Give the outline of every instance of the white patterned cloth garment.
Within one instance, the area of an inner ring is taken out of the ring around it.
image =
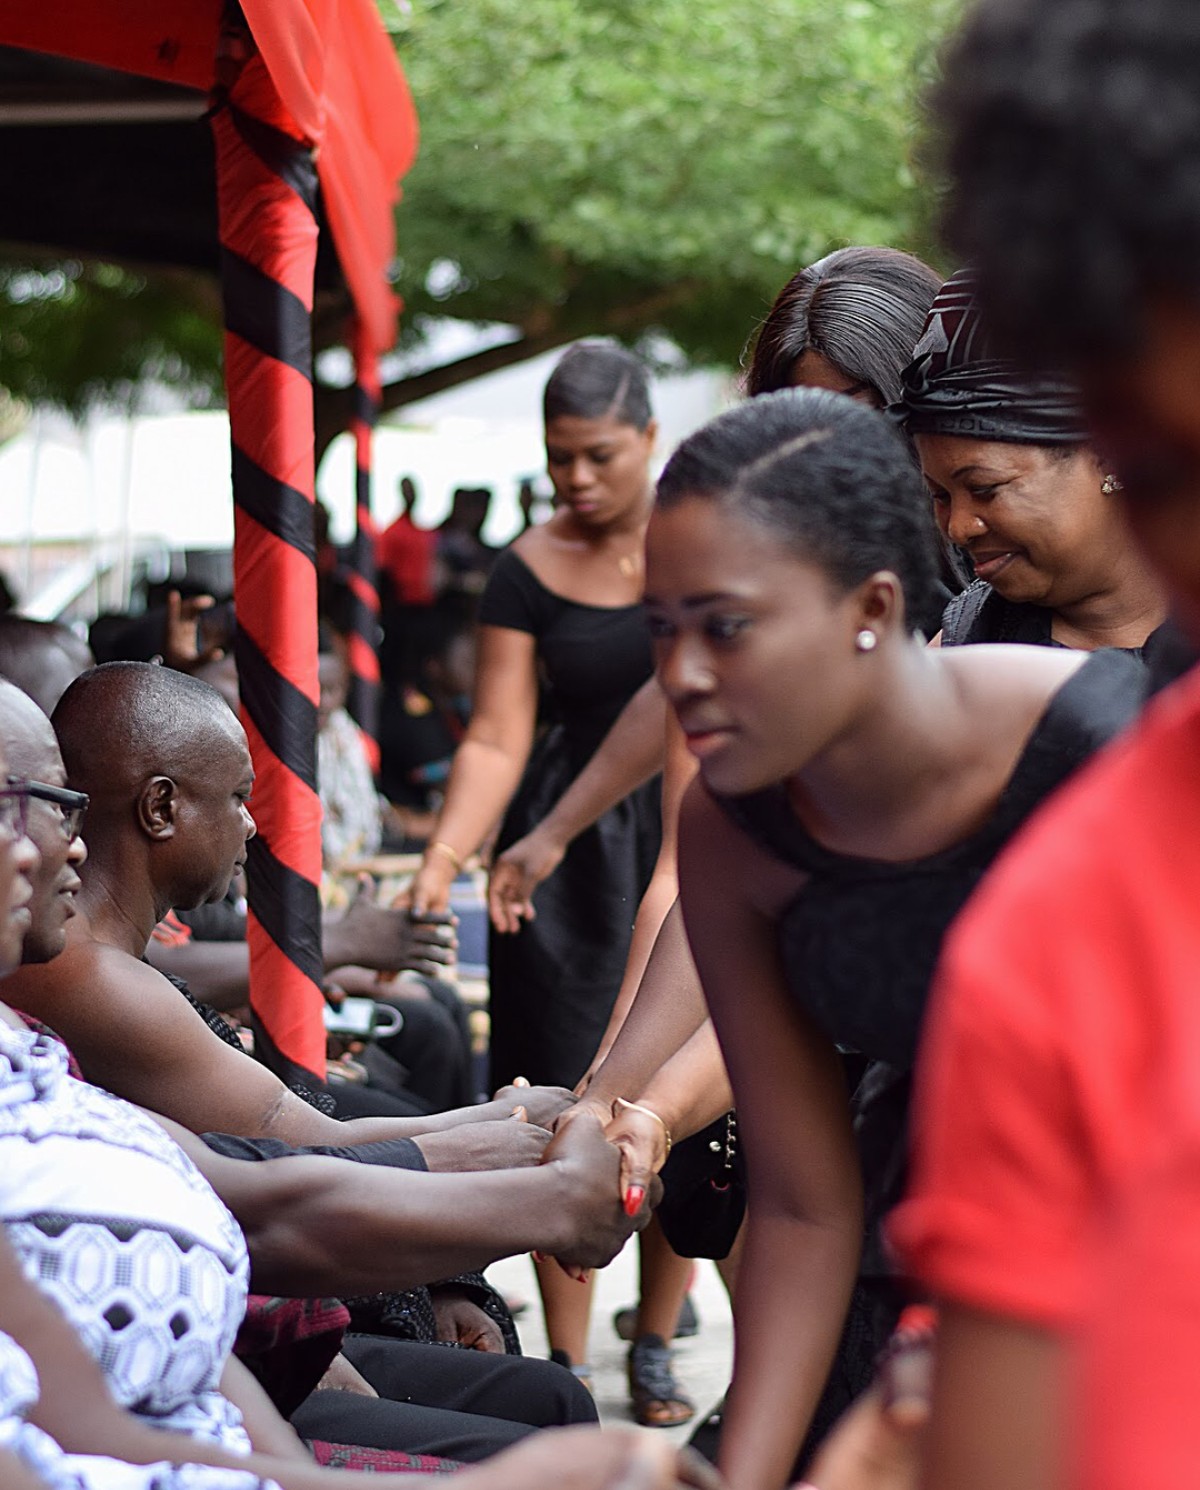
[[[0,1219],[28,1277],[56,1302],[102,1368],[115,1400],[147,1421],[245,1454],[251,1447],[238,1410],[219,1393],[218,1384],[245,1309],[248,1273],[246,1242],[235,1220],[193,1164],[159,1126],[133,1106],[68,1075],[66,1050],[57,1040],[0,1023]]]
[[[317,777],[322,810],[322,849],[326,865],[334,865],[354,857],[369,857],[379,851],[382,838],[381,800],[375,789],[370,766],[359,729],[345,709],[339,708],[332,712],[317,738]]]
[[[25,1419],[40,1396],[36,1370],[26,1353],[9,1337],[0,1332],[0,1449],[13,1455],[50,1490],[278,1490],[278,1485],[249,1472],[203,1465],[176,1465],[165,1462],[135,1466],[106,1457],[64,1453],[55,1441]]]

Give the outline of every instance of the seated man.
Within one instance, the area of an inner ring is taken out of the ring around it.
[[[68,1076],[66,1053],[56,1040],[27,1030],[5,1004],[0,1007],[0,1223],[26,1274],[85,1339],[113,1397],[149,1427],[187,1434],[200,1460],[234,1467],[251,1447],[304,1464],[301,1447],[228,1355],[252,1264],[256,1283],[288,1294],[338,1286],[362,1291],[414,1282],[434,1271],[480,1265],[510,1251],[542,1246],[572,1255],[584,1266],[605,1263],[636,1226],[622,1216],[616,1193],[617,1158],[594,1125],[575,1124],[542,1167],[506,1176],[415,1176],[381,1170],[364,1186],[361,1169],[338,1160],[299,1157],[250,1165],[211,1154],[190,1135]],[[68,852],[77,808],[57,783],[17,780],[5,788],[0,816],[0,976],[14,965],[26,930],[41,916],[36,939],[49,951],[67,921],[79,854]],[[85,1406],[82,1361],[71,1385],[59,1380],[55,1412],[68,1439],[96,1416]],[[15,1283],[16,1262],[4,1276],[2,1326],[33,1348],[20,1326],[32,1324]],[[58,835],[54,879],[33,891],[40,858],[27,826],[36,811],[39,837]],[[0,776],[10,764],[0,750]]]
[[[366,878],[344,913],[323,912],[321,945],[324,970],[334,988],[391,1004],[404,1016],[401,1029],[367,1049],[368,1087],[332,1080],[336,1116],[411,1115],[470,1104],[475,1095],[471,1074],[471,1047],[466,1012],[454,989],[442,979],[457,953],[453,917],[444,915],[413,919],[404,908],[380,906]],[[244,899],[235,898],[235,889],[245,892],[240,879],[220,903],[201,906],[176,918],[184,926],[158,927],[146,955],[155,967],[187,982],[192,993],[220,1011],[237,1010],[248,1003],[249,969]],[[318,713],[318,779],[322,787],[323,835],[328,832],[333,807],[325,790],[331,769],[324,750],[322,721],[345,695],[345,662],[330,653],[321,657],[321,707]],[[232,655],[205,664],[193,674],[212,684],[236,715],[239,709],[238,673]],[[361,769],[354,788],[375,813],[375,792],[360,737],[342,710]],[[333,646],[332,634],[323,629],[326,646]]]
[[[394,1138],[413,1139],[429,1167],[492,1168],[537,1161],[546,1136],[510,1118],[519,1105],[536,1124],[548,1125],[571,1098],[552,1089],[506,1089],[495,1102],[419,1119],[366,1118],[340,1124],[309,1105],[265,1068],[222,1041],[164,976],[142,960],[154,927],[171,908],[185,909],[222,898],[255,830],[247,805],[254,778],[243,730],[214,689],[186,675],[144,663],[110,663],[82,675],[64,695],[55,716],[69,781],[92,798],[85,832],[91,861],[64,954],[49,964],[23,967],[11,982],[13,1003],[50,1025],[68,1041],[88,1079],[192,1129],[280,1139],[290,1144],[359,1144]]]
[[[594,1407],[574,1380],[548,1363],[427,1347],[389,1339],[354,1337],[346,1345],[347,1356],[362,1372],[354,1394],[321,1392],[300,1407],[293,1420],[307,1437],[388,1447],[399,1443],[416,1452],[439,1452],[455,1458],[479,1459],[541,1426],[594,1420]],[[64,789],[65,773],[50,724],[27,698],[9,685],[0,683],[0,744],[16,777],[25,782],[27,831],[42,858],[31,875],[33,892],[22,957],[31,965],[44,964],[62,953],[80,884],[79,872],[87,853],[75,830],[85,801]],[[459,1290],[439,1290],[433,1302],[440,1338],[451,1340],[490,1330],[495,1339],[491,1349],[502,1349],[495,1325]],[[342,1148],[339,1152],[374,1157],[371,1151],[388,1145]],[[453,1237],[457,1218],[447,1211],[446,1237]],[[260,1171],[268,1177],[279,1165],[263,1164]],[[375,1388],[387,1400],[361,1395]]]

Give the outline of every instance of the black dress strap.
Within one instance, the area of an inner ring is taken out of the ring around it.
[[[902,864],[849,856],[826,848],[808,833],[792,808],[782,784],[742,797],[717,797],[719,804],[752,839],[796,869],[816,875],[859,879],[917,873],[924,866],[944,865],[959,857],[975,858],[996,840],[1003,840],[1026,815],[1082,762],[1136,719],[1148,697],[1148,672],[1134,653],[1108,649],[1092,653],[1054,694],[1030,736],[991,818],[976,834],[925,859]]]
[[[1010,835],[1042,799],[1046,797],[1095,752],[1135,722],[1149,698],[1151,683],[1149,672],[1135,651],[1104,649],[1093,653],[1054,695],[1025,748],[988,828],[1002,839]]]
[[[943,613],[941,645],[946,647],[987,643],[1016,643],[1045,646],[1052,645],[1052,613],[1044,607],[1008,601],[983,580],[976,580],[964,591],[952,599]]]

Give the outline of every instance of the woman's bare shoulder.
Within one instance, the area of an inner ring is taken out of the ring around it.
[[[1039,712],[1087,661],[1090,653],[1065,648],[1010,644],[981,644],[939,649],[938,657],[950,671],[972,707],[978,706],[985,716],[999,709],[1025,707]]]

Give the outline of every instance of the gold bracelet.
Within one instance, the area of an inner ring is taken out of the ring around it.
[[[651,1118],[659,1124],[663,1131],[666,1144],[666,1153],[664,1157],[669,1157],[673,1143],[671,1133],[663,1118],[651,1109],[643,1105],[618,1097],[613,1100],[612,1111],[612,1116],[615,1120],[618,1116],[618,1108],[638,1112]]]
[[[426,849],[426,854],[433,852],[439,853],[449,860],[454,869],[456,874],[461,873],[462,869],[462,860],[458,854],[447,842],[435,840],[428,843]]]

